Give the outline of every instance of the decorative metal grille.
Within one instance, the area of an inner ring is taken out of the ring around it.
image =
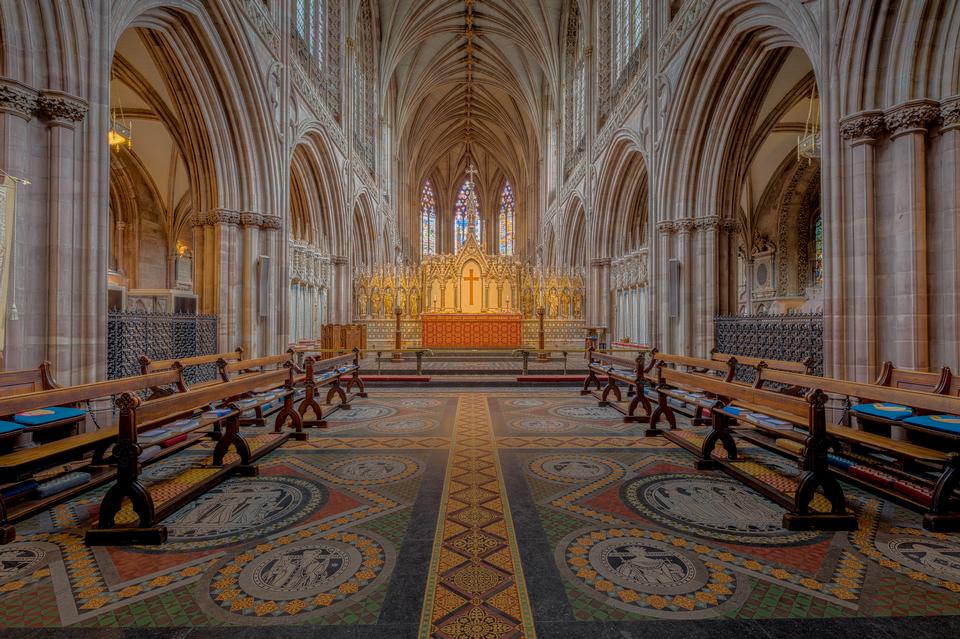
[[[107,358],[107,377],[111,379],[140,374],[139,358],[144,355],[153,360],[184,358],[217,352],[218,317],[211,315],[198,315],[134,312],[123,311],[108,313]],[[214,364],[186,368],[184,378],[188,384],[211,380],[216,377],[217,370]]]
[[[823,314],[790,314],[786,315],[754,315],[718,316],[714,318],[715,332],[715,344],[718,351],[729,354],[800,362],[811,356],[814,360],[813,373],[823,376]],[[738,377],[742,376],[738,370]]]

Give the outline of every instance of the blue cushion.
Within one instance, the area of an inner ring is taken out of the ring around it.
[[[8,434],[18,432],[23,430],[24,426],[13,422],[5,421],[0,421],[0,435]]]
[[[960,417],[951,415],[927,415],[923,416],[914,416],[902,420],[906,423],[928,429],[956,435],[960,435]]]
[[[900,420],[912,415],[912,410],[905,406],[889,403],[869,403],[856,405],[851,409],[856,413],[874,417],[878,417],[889,420]]]
[[[67,419],[80,417],[86,414],[85,410],[67,407],[49,407],[16,414],[13,420],[19,423],[29,425],[40,425],[62,420]]]
[[[723,406],[723,412],[734,416],[739,416],[744,410],[742,407],[734,406]]]
[[[827,460],[829,465],[845,470],[855,465],[855,462],[836,455],[832,453],[827,453]]]
[[[91,479],[91,474],[84,472],[70,472],[40,484],[37,491],[40,497],[44,498],[64,491],[87,482]]]

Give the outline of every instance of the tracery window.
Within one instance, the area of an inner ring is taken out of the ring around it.
[[[498,217],[498,235],[499,253],[502,255],[512,255],[514,248],[515,199],[512,187],[508,181],[504,187],[501,194]]]
[[[815,220],[813,231],[813,282],[814,286],[822,286],[824,273],[823,268],[823,232],[822,215],[818,215]]]
[[[618,83],[622,76],[630,69],[635,54],[647,30],[647,16],[644,9],[645,3],[640,0],[612,0],[611,49],[614,84]]]
[[[375,115],[376,111],[374,82],[375,76],[374,27],[369,0],[363,0],[360,7],[355,56],[353,64],[354,78],[354,140],[356,150],[371,173],[375,173]]]
[[[316,82],[320,94],[336,118],[340,116],[340,0],[295,0],[293,15],[293,38],[294,50],[307,75]]]
[[[437,239],[436,235],[437,227],[437,222],[436,203],[434,190],[431,182],[428,178],[424,183],[421,195],[420,207],[421,215],[421,222],[420,226],[421,234],[421,255],[435,255],[437,251]]]
[[[572,2],[568,18],[565,56],[566,60],[564,108],[565,122],[565,171],[569,172],[582,155],[585,145],[585,122],[584,118],[586,74],[586,64],[583,44],[581,40],[581,28],[579,12],[576,2]]]
[[[462,185],[457,195],[454,208],[454,223],[455,251],[459,251],[467,239],[468,219],[468,201],[470,194],[473,189],[473,185],[468,179]],[[481,241],[481,228],[479,204],[477,210],[477,221],[475,230],[477,242]]]

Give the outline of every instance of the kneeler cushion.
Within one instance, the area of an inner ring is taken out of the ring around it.
[[[41,498],[48,497],[85,483],[89,481],[92,476],[86,472],[71,472],[58,477],[43,483],[38,487],[37,492]]]
[[[956,435],[960,435],[960,417],[949,415],[926,415],[912,417],[902,420],[906,423],[928,429]]]
[[[932,495],[931,491],[918,484],[901,479],[896,479],[893,483],[893,488],[908,497],[918,502],[927,506],[932,505]]]
[[[827,456],[828,464],[844,470],[847,470],[856,464],[852,461],[839,456],[832,453],[828,453]]]
[[[35,480],[26,480],[6,487],[0,490],[0,495],[6,500],[10,500],[21,495],[28,493],[37,489],[40,484]]]
[[[14,416],[14,421],[27,425],[41,425],[66,419],[81,417],[86,413],[84,410],[67,407],[48,407],[19,413]]]
[[[155,446],[150,446],[142,450],[142,451],[138,457],[138,461],[142,463],[148,461],[152,459],[162,452],[163,448],[158,445],[153,445]]]
[[[899,420],[912,415],[912,410],[905,406],[888,403],[868,403],[854,406],[852,409],[855,413],[891,420]]]
[[[847,470],[852,475],[867,480],[884,487],[892,488],[894,485],[894,478],[882,472],[867,466],[858,465],[854,465]]]
[[[188,435],[187,433],[183,433],[162,442],[161,447],[167,448],[184,441],[187,439]]]
[[[0,435],[13,434],[21,431],[25,428],[23,425],[12,422],[6,421],[0,421]]]
[[[795,454],[800,454],[804,451],[805,447],[802,443],[790,439],[782,438],[777,438],[775,441],[776,445]]]

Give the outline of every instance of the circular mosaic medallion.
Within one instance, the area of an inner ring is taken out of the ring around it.
[[[717,562],[705,562],[687,546],[694,545],[682,539],[671,540],[667,535],[636,529],[618,529],[584,530],[569,536],[557,548],[557,558],[561,568],[579,588],[615,607],[644,615],[665,618],[704,618],[720,615],[725,610],[735,608],[746,594],[738,595],[738,576]]]
[[[390,434],[397,434],[420,433],[434,430],[438,425],[436,421],[417,418],[398,418],[400,419],[387,420],[371,423],[370,428],[375,431]]]
[[[42,543],[14,543],[0,546],[0,584],[25,577],[45,566],[57,554],[55,545]]]
[[[212,489],[165,520],[169,536],[161,551],[158,547],[145,547],[141,550],[164,552],[172,550],[194,550],[232,544],[263,536],[287,527],[311,513],[317,512],[327,500],[328,494],[321,484],[291,477],[254,477],[229,481]]]
[[[883,543],[878,543],[878,549],[891,559],[910,569],[916,570],[935,578],[954,583],[960,583],[960,545],[953,540],[907,536],[897,536]]]
[[[576,428],[576,424],[562,420],[537,417],[514,420],[511,424],[515,429],[526,432],[549,433],[566,432]]]
[[[396,409],[386,406],[361,404],[363,405],[354,405],[348,410],[339,410],[329,416],[328,421],[333,422],[344,422],[367,421],[393,416],[398,412]]]
[[[244,623],[287,623],[327,613],[355,602],[387,578],[394,564],[394,554],[389,544],[371,533],[339,530],[294,543],[287,536],[258,545],[255,552],[249,551],[232,558],[209,573],[208,597],[202,603],[203,607],[222,619],[244,618]]]
[[[427,408],[435,408],[441,406],[442,400],[422,398],[411,398],[409,399],[405,399],[399,400],[399,404],[405,407],[418,408],[426,409]]]
[[[539,407],[544,405],[544,401],[536,398],[521,398],[505,401],[506,405],[519,408],[524,408]]]
[[[553,481],[557,481],[565,483],[582,483],[594,481],[607,476],[614,472],[616,468],[612,462],[595,456],[579,455],[552,455],[533,459],[530,464],[530,469],[537,475]]]
[[[638,514],[683,532],[726,541],[756,544],[781,544],[806,541],[820,536],[816,531],[790,532],[782,527],[783,510],[733,479],[688,474],[674,473],[641,477],[626,483],[621,490],[623,498]]]
[[[563,405],[554,407],[548,410],[553,415],[564,418],[582,420],[607,420],[620,418],[620,414],[614,409],[607,406],[585,405],[579,404],[577,405]]]
[[[407,457],[382,455],[347,458],[328,465],[327,470],[341,483],[352,485],[371,485],[385,483],[407,478],[419,471],[420,465],[415,459]]]

